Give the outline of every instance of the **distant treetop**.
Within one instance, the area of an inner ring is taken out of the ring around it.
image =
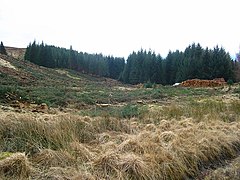
[[[7,53],[2,41],[1,40],[0,49],[0,54],[8,55],[7,54]]]

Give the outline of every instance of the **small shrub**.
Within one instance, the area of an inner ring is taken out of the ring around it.
[[[167,115],[165,116],[171,119],[172,118],[180,119],[182,115],[183,117],[184,113],[184,108],[180,106],[178,106],[174,104],[172,104],[172,105],[168,107],[164,107],[163,114]]]
[[[157,99],[161,99],[165,97],[165,94],[164,96],[160,89],[154,89],[154,90],[151,95],[151,98]]]
[[[24,101],[28,100],[27,93],[27,92],[23,90],[25,89],[17,88],[17,86],[0,86],[0,102],[6,102],[14,100],[26,100]]]
[[[127,118],[138,117],[139,115],[139,107],[137,105],[133,105],[127,104],[129,105],[124,106],[122,110],[121,109],[121,114],[123,118]]]
[[[82,103],[87,103],[85,104],[93,105],[95,102],[93,98],[87,94],[83,93],[79,95],[78,94],[77,100]]]
[[[227,82],[228,85],[233,85],[234,83],[232,79],[229,79]]]
[[[122,118],[130,118],[128,119],[135,117],[139,117],[137,118],[142,119],[147,112],[148,112],[148,108],[145,106],[135,105],[129,104],[125,106],[120,110],[120,115],[118,115]]]
[[[154,84],[149,81],[148,82],[144,84],[144,88],[153,88]]]
[[[6,78],[7,76],[7,74],[4,74],[0,73],[0,77],[2,78]]]

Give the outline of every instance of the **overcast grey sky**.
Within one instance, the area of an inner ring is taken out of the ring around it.
[[[75,50],[91,53],[102,53],[105,55],[112,55],[126,58],[133,50],[149,49],[161,54],[164,58],[170,50],[183,50],[190,44],[199,42],[204,47],[208,46],[212,48],[216,45],[222,46],[232,55],[238,52],[240,43],[240,29],[239,0],[63,0],[0,0],[0,39],[7,46],[25,47],[35,39],[39,42],[43,40],[46,44],[69,48],[71,44]]]

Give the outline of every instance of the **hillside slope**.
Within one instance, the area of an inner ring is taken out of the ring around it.
[[[16,80],[16,83],[22,83],[22,85],[26,85],[30,82],[32,83],[39,84],[46,83],[44,84],[53,83],[53,82],[57,85],[65,85],[67,86],[66,82],[73,83],[79,83],[79,80],[82,79],[82,81],[87,81],[91,79],[92,82],[95,83],[101,82],[107,80],[104,78],[100,78],[92,77],[82,74],[71,71],[71,72],[67,70],[62,70],[62,71],[41,66],[36,65],[28,61],[23,60],[19,60],[13,57],[9,56],[2,55],[0,54],[1,61],[2,63],[0,64],[1,68],[1,73],[11,77]],[[15,68],[8,67],[3,65],[3,61],[7,62]],[[19,79],[24,79],[27,81],[22,81]],[[35,79],[32,82],[31,79]],[[22,76],[27,76],[23,78],[22,77]],[[78,78],[73,78],[75,76]],[[68,74],[72,74],[73,75],[68,75]]]
[[[22,48],[10,47],[6,46],[5,48],[7,52],[8,55],[13,57],[17,59],[23,60],[24,58],[25,53],[26,49],[27,48]]]
[[[40,66],[8,56],[0,55],[0,179],[139,179],[143,180],[168,179],[225,179],[238,179],[240,170],[239,162],[240,144],[240,87],[196,88],[175,87],[156,85],[152,88],[147,88],[125,85],[111,79],[95,77],[64,69],[51,69]]]
[[[61,106],[62,107],[74,106],[75,107],[89,107],[93,105],[109,104],[117,106],[125,103],[142,104],[152,102],[165,104],[176,99],[180,102],[184,99],[194,96],[198,97],[203,96],[209,96],[222,94],[222,86],[217,89],[207,88],[174,88],[167,86],[155,85],[155,88],[142,88],[143,85],[138,86],[127,85],[115,80],[107,78],[92,76],[66,69],[52,69],[36,65],[28,61],[20,60],[13,57],[0,54],[0,78],[1,82],[0,87],[0,91],[1,97],[0,102],[5,103],[10,101],[19,100],[30,103],[36,103],[38,104],[45,103],[53,107]]]
[[[89,97],[82,97],[81,92],[90,92],[97,95],[97,91],[102,91],[109,92],[113,87],[124,86],[119,82],[115,80],[110,79],[91,76],[64,69],[52,69],[36,65],[27,61],[19,60],[14,58],[10,56],[0,55],[0,68],[1,88],[4,92],[4,87],[11,91],[14,91],[14,93],[20,93],[19,96],[21,95],[25,100],[32,101],[36,101],[38,100],[47,103],[51,105],[65,105],[68,103],[77,103],[76,96],[79,96],[79,99],[84,98],[86,99],[79,100],[82,103],[94,104],[96,100],[91,99],[87,99]],[[104,102],[107,103],[107,100],[103,100]]]

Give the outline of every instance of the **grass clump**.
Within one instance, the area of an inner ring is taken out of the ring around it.
[[[124,179],[129,179],[138,180],[138,179],[142,180],[149,179],[153,179],[153,171],[150,166],[148,166],[147,162],[143,160],[140,156],[133,154],[130,153],[126,154],[122,154],[118,163],[119,163],[119,167],[124,177]]]
[[[141,143],[139,143],[137,139],[131,138],[133,139],[128,139],[120,144],[118,147],[118,151],[127,153],[128,152],[133,152],[137,154],[144,154],[145,149],[142,147]]]
[[[32,161],[40,166],[45,168],[50,167],[64,167],[76,164],[74,159],[68,152],[64,151],[56,151],[49,149],[43,149],[38,153],[33,156]]]
[[[78,142],[72,142],[70,145],[70,149],[72,154],[75,158],[77,160],[81,162],[89,162],[94,159],[94,153],[90,151],[88,147],[85,147],[87,146],[83,144]]]
[[[234,84],[233,80],[231,79],[230,78],[227,82],[228,85],[230,86]]]
[[[129,104],[125,106],[121,109],[121,116],[124,118],[129,118],[138,117],[140,115],[140,111],[139,106],[135,105],[131,105]]]
[[[0,160],[2,160],[6,158],[11,156],[13,153],[9,152],[4,152],[0,153]]]
[[[28,178],[31,172],[31,167],[29,162],[26,156],[22,153],[15,153],[10,156],[1,160],[0,161],[0,177],[6,179],[4,178],[15,179],[24,179]]]
[[[1,119],[0,124],[0,139],[1,143],[0,147],[2,151],[17,152],[17,151],[24,152],[31,154],[38,151],[38,149],[49,148],[55,150],[61,149],[65,149],[70,143],[76,139],[81,142],[89,142],[95,139],[94,130],[90,125],[82,120],[75,116],[66,117],[62,116],[57,116],[55,121],[38,120],[37,118],[33,119],[29,116],[24,115],[20,116],[9,119]]]
[[[113,131],[122,132],[126,132],[126,133],[130,131],[129,126],[127,120],[114,118],[106,116],[107,117],[102,117],[94,119],[92,123],[96,132],[101,133],[107,131]]]
[[[148,82],[144,83],[144,88],[152,88],[156,86],[155,83],[151,83],[149,80]]]
[[[200,101],[201,100],[195,99],[196,100],[191,99],[183,103],[171,103],[167,106],[159,107],[153,106],[156,108],[149,109],[149,117],[161,120],[164,119],[173,119],[180,120],[183,118],[191,118],[198,122],[202,121],[215,120],[220,120],[228,122],[233,122],[238,120],[238,118],[240,110],[240,105],[239,101],[235,100],[235,99],[230,102],[224,102],[224,99],[217,100],[208,98]]]
[[[235,89],[234,90],[233,92],[239,94],[240,94],[240,85],[237,85],[239,86]]]
[[[97,158],[93,163],[93,164],[97,171],[103,172],[104,173],[99,176],[101,177],[103,176],[105,178],[109,177],[110,175],[116,178],[117,176],[118,178],[120,171],[119,173],[118,163],[120,159],[120,155],[114,152],[106,152]]]
[[[120,119],[128,119],[136,117],[137,118],[143,118],[148,111],[148,110],[147,106],[143,106],[134,104],[129,104],[118,107],[120,106],[109,105],[109,107],[101,107],[95,106],[95,108],[93,108],[85,110],[80,110],[79,114],[83,116],[100,117],[114,117]]]

